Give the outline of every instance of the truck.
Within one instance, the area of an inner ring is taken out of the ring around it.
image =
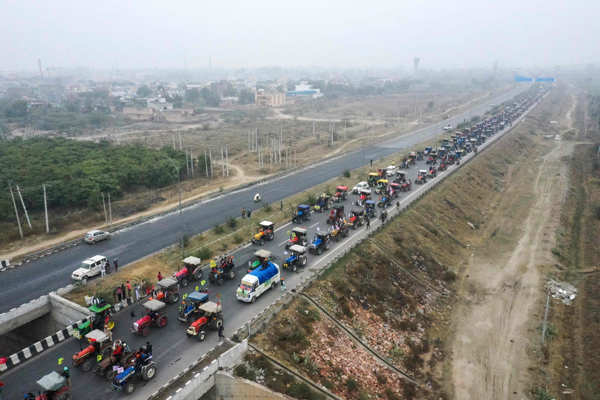
[[[266,259],[264,262],[260,263],[258,267],[251,271],[242,278],[236,293],[236,298],[240,301],[250,303],[250,302],[254,303],[259,296],[267,290],[277,285],[280,281],[280,269],[278,265]]]

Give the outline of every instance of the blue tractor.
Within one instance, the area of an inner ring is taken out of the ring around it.
[[[143,345],[135,354],[135,358],[133,358],[130,365],[126,365],[119,368],[117,366],[117,373],[114,378],[112,385],[114,390],[126,392],[126,394],[132,394],[135,390],[135,385],[133,382],[136,378],[140,378],[144,381],[149,381],[155,377],[157,368],[155,363],[152,358],[152,351]]]
[[[195,291],[190,293],[187,297],[183,298],[181,302],[179,307],[178,320],[184,323],[188,323],[199,311],[200,306],[208,301],[208,294]]]
[[[289,248],[290,256],[285,260],[283,264],[283,268],[290,269],[295,272],[297,271],[297,267],[300,266],[304,267],[307,263],[307,257],[306,253],[307,251],[306,247],[299,245],[293,245]]]
[[[328,233],[321,232],[317,232],[312,242],[309,246],[309,251],[313,254],[321,255],[323,251],[328,250],[329,246],[329,240],[330,238]]]
[[[300,224],[309,220],[310,218],[310,206],[305,204],[301,204],[299,205],[298,205],[297,209],[292,219],[292,222],[295,223]]]

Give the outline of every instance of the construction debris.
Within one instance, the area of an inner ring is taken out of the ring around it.
[[[552,298],[557,299],[561,301],[566,305],[570,305],[575,298],[577,293],[577,289],[572,285],[566,282],[560,282],[552,280],[549,280],[546,285],[547,288],[551,294]]]

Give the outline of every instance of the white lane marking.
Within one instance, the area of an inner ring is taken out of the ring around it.
[[[318,221],[317,223],[310,225],[309,228],[312,228],[320,224],[319,223]]]

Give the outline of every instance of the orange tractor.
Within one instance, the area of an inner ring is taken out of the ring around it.
[[[73,361],[73,366],[79,367],[86,372],[92,369],[96,361],[95,357],[99,356],[100,359],[110,355],[112,343],[108,336],[102,330],[95,329],[85,335],[85,336],[88,341],[89,345],[73,355],[72,359]]]

